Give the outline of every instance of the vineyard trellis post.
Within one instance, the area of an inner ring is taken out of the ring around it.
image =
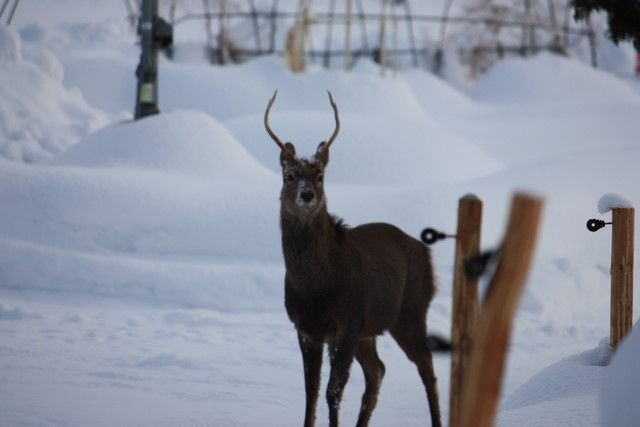
[[[517,28],[522,32],[519,42],[512,45],[499,43],[489,46],[480,44],[462,49],[458,53],[492,52],[500,57],[510,54],[525,54],[542,49],[562,53],[568,45],[570,35],[575,35],[588,41],[592,66],[597,66],[595,34],[586,22],[580,27],[573,27],[568,24],[569,8],[564,11],[565,22],[561,28],[556,6],[551,0],[547,0],[549,11],[549,20],[544,22],[537,20],[533,0],[523,2],[524,10],[517,19],[503,19],[492,16],[449,16],[452,0],[445,0],[442,15],[412,14],[410,1],[381,0],[377,13],[365,12],[362,0],[345,0],[339,7],[336,0],[320,3],[305,24],[324,26],[324,48],[315,49],[311,40],[311,31],[305,25],[305,37],[304,56],[313,61],[318,58],[325,68],[331,68],[334,56],[341,55],[345,59],[340,64],[346,69],[351,69],[357,60],[363,57],[369,57],[379,64],[381,74],[385,74],[386,68],[407,64],[420,65],[419,57],[433,54],[433,70],[439,74],[443,68],[445,35],[451,25],[465,24]],[[217,10],[212,10],[208,0],[200,0],[205,13],[189,13],[171,20],[177,25],[189,20],[202,19],[209,22],[206,26],[208,44],[218,44],[213,50],[214,62],[238,61],[262,54],[285,53],[278,40],[278,25],[299,17],[299,12],[279,10],[279,0],[272,0],[270,5],[259,6],[255,0],[245,0],[245,10],[230,10],[225,5],[228,0],[219,0]],[[417,45],[414,25],[429,25],[429,23],[441,24],[433,47],[424,43]],[[253,38],[248,46],[245,40],[231,39],[230,28],[230,22],[237,19],[246,19],[248,29],[253,28]],[[340,47],[336,45],[334,25],[345,26],[344,41]],[[375,41],[367,36],[367,26],[376,23],[378,27]],[[214,18],[220,27],[220,35],[212,34],[211,27]],[[355,39],[353,24],[360,25],[361,38]],[[176,0],[171,1],[168,15],[174,16]],[[272,26],[266,35],[262,23]],[[545,31],[545,42],[539,35]],[[401,61],[400,58],[408,58],[408,62]],[[215,59],[216,53],[223,57]],[[401,25],[407,27],[400,30]]]
[[[633,314],[633,278],[634,256],[634,218],[635,212],[634,208],[612,208],[612,243],[611,266],[611,314],[610,342],[611,346],[614,350],[631,329]]]
[[[523,292],[532,259],[537,238],[543,203],[541,198],[523,194],[515,194],[512,200],[510,214],[496,269],[481,306],[469,364],[468,377],[462,395],[461,427],[489,427],[493,425],[505,366],[507,350],[510,339],[514,316]]]
[[[592,218],[587,221],[587,229],[593,233],[608,225],[612,225],[611,259],[610,270],[611,278],[610,301],[610,346],[614,351],[632,327],[633,315],[633,279],[634,257],[634,227],[635,209],[625,200],[614,194],[603,195],[598,204],[598,209],[602,214],[612,210],[612,218],[611,222]],[[609,206],[612,197],[618,206],[614,207]]]
[[[461,397],[465,386],[465,381],[469,374],[469,359],[479,310],[478,301],[478,281],[477,276],[470,277],[465,271],[465,261],[479,253],[480,247],[482,212],[483,205],[481,200],[474,196],[468,195],[459,199],[458,212],[458,222],[456,236],[456,245],[454,262],[452,316],[452,330],[451,335],[452,345],[456,350],[451,355],[449,427],[458,427],[460,422]]]

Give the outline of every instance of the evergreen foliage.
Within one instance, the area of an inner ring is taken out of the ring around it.
[[[631,41],[637,51],[640,51],[640,0],[571,0],[571,5],[575,10],[574,16],[576,20],[586,20],[592,11],[605,11],[608,16],[608,36],[613,42],[617,44],[621,41]]]

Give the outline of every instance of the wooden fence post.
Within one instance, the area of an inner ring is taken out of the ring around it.
[[[635,210],[631,208],[612,208],[612,243],[611,266],[611,307],[610,346],[615,349],[632,327],[633,309],[633,278],[634,256],[634,218]]]
[[[449,427],[457,427],[460,422],[460,414],[461,398],[464,387],[465,380],[468,376],[468,369],[472,340],[474,335],[478,313],[478,299],[477,278],[469,278],[464,272],[464,263],[469,257],[479,253],[480,247],[482,208],[482,201],[474,196],[465,196],[459,200],[458,211],[458,218],[453,283],[452,324],[452,345],[457,350],[452,353],[451,360],[449,415]]]
[[[543,203],[540,198],[519,194],[513,197],[510,216],[497,267],[481,307],[468,371],[469,375],[463,391],[461,421],[461,427],[489,427],[493,425],[501,384],[514,315],[523,292],[536,241]]]

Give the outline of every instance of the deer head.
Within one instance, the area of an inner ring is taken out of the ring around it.
[[[282,208],[286,212],[302,218],[312,216],[327,207],[324,191],[324,171],[329,160],[329,148],[336,138],[340,128],[338,110],[330,92],[328,92],[331,105],[334,112],[336,127],[329,140],[321,142],[318,146],[316,152],[310,159],[298,158],[294,145],[290,142],[283,143],[271,129],[268,121],[270,110],[275,100],[277,94],[277,90],[268,103],[264,118],[265,127],[269,135],[280,148],[280,161],[283,177],[283,185],[281,193]]]

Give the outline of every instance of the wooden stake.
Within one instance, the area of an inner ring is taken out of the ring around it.
[[[501,249],[500,259],[481,308],[468,371],[469,375],[463,391],[461,422],[461,427],[489,427],[493,425],[500,391],[506,356],[512,328],[513,319],[523,292],[536,241],[543,203],[541,199],[521,194],[517,194],[513,197],[510,216],[505,237]]]
[[[610,342],[611,347],[615,349],[632,327],[633,309],[633,278],[634,256],[634,216],[635,210],[631,208],[612,208],[612,244],[611,267],[611,319]]]
[[[482,214],[482,201],[474,196],[465,196],[459,200],[453,285],[452,322],[452,344],[456,350],[452,353],[451,362],[449,427],[457,427],[460,422],[461,397],[464,389],[465,379],[468,375],[468,368],[472,342],[475,331],[479,308],[478,299],[477,278],[468,278],[464,270],[464,262],[471,256],[478,254],[480,250],[481,224]]]

